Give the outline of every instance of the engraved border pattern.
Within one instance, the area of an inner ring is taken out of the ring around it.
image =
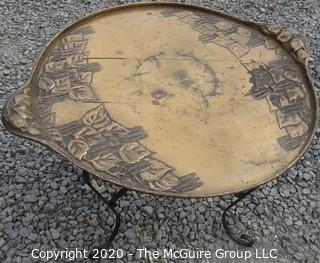
[[[6,127],[17,135],[34,139],[45,144],[46,140],[39,137],[44,134],[38,135],[37,124],[31,115],[31,119],[21,112],[17,115],[25,119],[17,125],[12,125],[18,128],[16,131],[9,126]],[[9,99],[2,113],[3,120],[6,122],[16,114],[18,113],[13,110],[21,101],[15,101],[15,96],[23,94],[27,95],[24,103],[30,106],[31,96],[31,89],[27,88],[22,89]],[[222,12],[218,11],[191,5],[174,4],[170,3],[159,3],[159,5],[163,5],[178,7],[183,6],[203,11],[212,11],[219,16],[224,16],[229,19],[233,19],[242,23],[247,23],[252,26],[258,26],[259,30],[264,29],[269,34],[273,36],[278,35],[268,28],[264,24],[260,25],[256,23],[250,22]],[[291,49],[296,60],[301,62],[308,82],[312,86],[310,75],[308,71],[306,62],[307,60],[307,53],[304,47],[304,44],[298,43],[294,49],[294,44],[286,42],[284,46],[286,50]],[[88,19],[104,13],[105,11],[116,10],[133,6],[147,6],[155,4],[153,3],[141,3],[137,4],[134,4],[119,6],[95,12],[79,20],[72,25],[78,25]],[[35,75],[38,75],[38,68],[33,68],[33,74],[31,81],[33,80]],[[303,153],[310,144],[310,138],[304,147]],[[290,165],[289,163],[289,168],[302,154],[301,152]],[[314,134],[315,130],[315,126],[313,121],[311,134]],[[37,61],[39,63],[41,58],[43,58],[44,51]],[[31,109],[27,105],[26,111],[30,113]],[[311,95],[315,96],[314,89],[311,89]],[[36,128],[32,131],[28,131],[28,127]],[[250,186],[257,186],[260,184],[256,183]],[[59,33],[58,37],[62,36],[63,33]],[[70,28],[68,27],[63,31],[65,32]],[[218,194],[214,194],[214,196],[224,194],[220,193]],[[315,120],[319,117],[315,114]],[[315,108],[317,108],[317,104],[315,101]],[[19,134],[18,130],[24,132]],[[34,134],[33,136],[28,136],[28,134]],[[238,189],[239,190],[244,190],[248,188]],[[287,168],[280,172],[284,172]],[[203,195],[196,195],[199,197]],[[12,120],[10,123],[13,124]]]

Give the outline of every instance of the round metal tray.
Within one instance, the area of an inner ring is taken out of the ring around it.
[[[307,68],[307,55],[304,43],[298,33],[273,25],[266,25],[245,21],[218,11],[184,4],[160,3],[140,3],[105,9],[80,19],[55,36],[39,57],[27,84],[9,99],[3,111],[3,119],[7,128],[15,134],[40,142],[64,156],[76,165],[105,180],[127,188],[154,194],[182,197],[200,197],[220,195],[242,191],[255,187],[275,178],[296,162],[310,144],[317,121],[317,101]]]

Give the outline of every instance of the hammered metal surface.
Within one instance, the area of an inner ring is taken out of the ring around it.
[[[266,26],[243,21],[216,11],[179,4],[158,4],[151,3],[131,5],[104,10],[80,20],[59,34],[47,47],[38,60],[29,83],[8,101],[3,116],[7,127],[13,132],[45,144],[98,177],[125,187],[156,194],[186,197],[213,196],[236,192],[254,187],[275,178],[295,162],[305,150],[311,140],[317,118],[317,106],[314,92],[306,67],[307,54],[303,42],[298,34],[275,25]]]

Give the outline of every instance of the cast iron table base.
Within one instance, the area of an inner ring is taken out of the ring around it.
[[[111,210],[115,215],[116,217],[116,222],[110,236],[106,241],[101,247],[106,249],[110,247],[112,243],[119,231],[121,222],[120,218],[120,214],[116,211],[115,207],[116,205],[116,201],[128,191],[128,189],[124,188],[122,188],[117,192],[112,195],[110,200],[108,200],[99,193],[93,186],[90,181],[90,175],[87,171],[83,170],[83,175],[84,181],[99,197]],[[92,259],[93,254],[91,252],[89,256]]]
[[[123,188],[111,195],[111,199],[108,200],[99,193],[93,186],[90,181],[90,175],[87,171],[83,170],[83,175],[84,181],[99,197],[111,210],[115,214],[116,218],[116,222],[110,236],[106,241],[101,247],[107,249],[111,246],[112,243],[119,231],[121,222],[120,215],[115,209],[116,201],[124,195],[129,189]],[[254,243],[254,239],[245,234],[237,235],[231,230],[230,226],[227,221],[227,214],[230,209],[235,206],[242,200],[253,192],[257,188],[255,188],[248,191],[240,193],[236,195],[237,199],[228,206],[224,211],[222,215],[222,224],[226,232],[230,238],[240,245],[247,247],[252,247]]]

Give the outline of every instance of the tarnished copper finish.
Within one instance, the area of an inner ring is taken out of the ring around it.
[[[189,5],[168,3],[141,3],[115,7],[99,11],[81,19],[65,29],[53,39],[39,57],[30,80],[25,87],[9,98],[3,113],[3,119],[7,128],[15,134],[40,142],[64,156],[78,166],[103,179],[124,187],[154,194],[182,197],[200,197],[220,195],[242,191],[255,187],[277,177],[295,163],[305,151],[313,136],[317,120],[317,101],[307,68],[307,52],[303,41],[299,34],[275,25],[266,25],[245,21],[218,11]]]

